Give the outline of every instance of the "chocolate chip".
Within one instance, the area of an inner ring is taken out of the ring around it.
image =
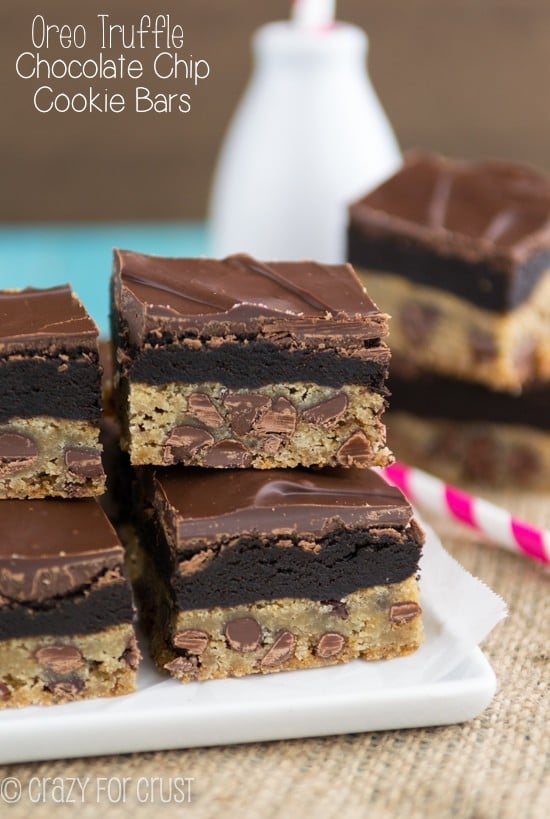
[[[228,411],[230,425],[233,431],[238,435],[246,435],[251,431],[253,426],[262,413],[268,409],[271,405],[271,400],[268,396],[252,393],[244,394],[231,394],[224,397],[223,402]]]
[[[274,435],[268,435],[264,436],[258,436],[258,442],[259,446],[264,453],[268,455],[273,455],[277,453],[280,448],[282,444],[281,438]]]
[[[205,430],[189,425],[181,425],[174,428],[171,432],[165,443],[163,454],[163,464],[168,465],[182,461],[196,454],[201,448],[211,445],[214,441],[213,436]]]
[[[485,330],[477,327],[472,327],[469,331],[468,337],[474,360],[480,363],[494,359],[498,352],[498,345],[497,341],[493,335]]]
[[[420,546],[424,545],[426,541],[426,533],[414,517],[410,521],[409,528],[412,539]]]
[[[77,476],[91,479],[96,478],[100,478],[104,475],[101,457],[101,453],[91,448],[71,448],[65,448],[64,455],[64,463],[68,470]]]
[[[196,657],[177,657],[169,662],[164,664],[164,668],[171,673],[196,675],[198,668],[198,661]]]
[[[5,684],[1,682],[0,683],[0,701],[6,701],[11,698],[11,691],[9,687]]]
[[[314,405],[302,412],[302,418],[309,423],[316,424],[329,428],[335,425],[344,414],[348,405],[348,400],[345,393],[338,393],[338,394]]]
[[[294,432],[296,424],[296,410],[289,400],[281,396],[273,401],[272,408],[264,413],[256,422],[253,427],[255,432],[260,433],[276,433],[291,434]]]
[[[122,655],[121,659],[133,670],[137,670],[141,656],[142,656],[137,644],[135,637],[132,637]]]
[[[325,632],[320,638],[316,646],[315,651],[316,655],[323,659],[328,659],[336,657],[343,652],[346,645],[346,640],[344,636],[336,632]]]
[[[498,452],[499,448],[495,440],[488,434],[481,434],[472,436],[468,441],[463,451],[463,456],[464,468],[467,479],[492,482],[496,476],[497,468]]]
[[[453,458],[457,458],[461,456],[461,442],[458,441],[455,428],[451,426],[445,426],[434,434],[434,438],[429,441],[425,448],[425,453],[427,457]]]
[[[252,617],[247,616],[235,619],[226,623],[224,633],[229,647],[240,653],[248,653],[256,650],[260,644],[261,638],[261,628],[258,622]]]
[[[2,433],[0,436],[0,457],[8,459],[13,458],[26,458],[38,455],[38,448],[35,442],[30,437],[17,433]]]
[[[209,635],[206,631],[190,628],[176,633],[173,639],[173,643],[175,647],[186,650],[192,654],[199,655],[203,653],[207,646],[209,639]]]
[[[397,624],[407,623],[416,617],[421,613],[421,608],[417,603],[410,601],[402,601],[404,602],[395,603],[390,607],[389,616],[390,621]]]
[[[188,413],[194,416],[206,426],[212,428],[218,428],[223,425],[223,419],[213,403],[209,396],[203,393],[192,393],[188,399]]]
[[[349,615],[349,611],[347,605],[343,601],[335,600],[324,600],[320,601],[322,605],[326,606],[330,606],[332,610],[331,613],[336,615],[342,619],[346,619]]]
[[[51,645],[37,649],[34,654],[35,658],[40,665],[57,674],[66,674],[74,671],[83,666],[85,662],[81,653],[76,647],[69,645]]]
[[[283,664],[292,658],[295,652],[296,638],[292,632],[285,630],[277,634],[270,649],[262,659],[260,665],[260,669],[271,669]]]
[[[251,455],[248,449],[241,443],[231,439],[221,441],[209,448],[204,457],[204,465],[210,467],[226,468],[231,467],[245,467],[249,465],[251,460]]]
[[[399,319],[404,336],[413,344],[421,344],[425,342],[431,333],[436,320],[441,312],[435,307],[431,305],[418,302],[407,302],[402,307],[399,314]]]
[[[515,476],[515,480],[523,482],[531,482],[539,471],[541,466],[539,458],[535,451],[524,446],[515,446],[511,451],[507,460],[507,473]]]
[[[344,466],[366,466],[370,464],[373,454],[372,446],[364,433],[360,431],[356,431],[342,444],[337,452],[337,459],[338,463]]]
[[[34,441],[29,437],[16,433],[2,433],[0,436],[0,476],[23,470],[31,466],[36,459],[38,454],[38,448]]]
[[[75,676],[69,680],[55,680],[48,683],[44,686],[45,690],[53,694],[56,699],[74,699],[84,688],[84,682]]]

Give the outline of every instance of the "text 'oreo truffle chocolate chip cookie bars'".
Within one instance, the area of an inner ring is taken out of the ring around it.
[[[111,696],[134,691],[139,654],[134,635],[131,586],[124,573],[124,549],[95,497],[104,491],[105,482],[99,441],[100,399],[100,369],[98,360],[97,329],[68,285],[45,290],[0,291],[0,708],[65,702],[99,696]]]
[[[369,298],[349,266],[324,266],[311,262],[261,263],[243,254],[222,260],[164,259],[120,251],[115,253],[112,314],[117,366],[115,389],[125,445],[136,470],[134,563],[142,569],[136,588],[156,664],[183,682],[333,664],[357,657],[382,658],[412,652],[421,642],[422,628],[416,578],[422,535],[403,496],[367,468],[392,461],[380,417],[386,402],[387,348],[382,338],[387,332],[386,318]]]
[[[550,488],[550,178],[528,167],[500,161],[465,162],[427,154],[410,153],[400,171],[350,208],[348,258],[379,305],[393,316],[389,343],[392,350],[390,443],[397,456],[438,473],[450,481],[479,481],[495,485],[521,481],[525,486]]]

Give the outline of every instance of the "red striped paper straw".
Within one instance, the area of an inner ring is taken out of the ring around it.
[[[397,462],[380,470],[388,482],[398,487],[411,502],[443,516],[458,521],[483,534],[494,543],[502,547],[546,564],[550,564],[550,531],[537,528],[515,517],[505,510],[485,500],[469,494],[419,469]]]

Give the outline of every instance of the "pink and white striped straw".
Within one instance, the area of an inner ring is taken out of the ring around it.
[[[495,544],[543,563],[550,564],[550,530],[538,529],[531,525],[518,519],[505,510],[485,500],[467,493],[419,469],[397,462],[380,470],[388,482],[398,487],[411,502],[443,516],[458,521],[483,534]]]

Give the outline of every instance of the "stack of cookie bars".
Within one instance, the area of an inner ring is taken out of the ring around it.
[[[242,254],[224,260],[166,259],[116,250],[112,286],[113,393],[101,408],[101,369],[96,326],[69,287],[0,292],[0,707],[53,703],[133,692],[140,654],[135,641],[133,596],[124,565],[124,550],[98,499],[125,535],[126,555],[154,660],[161,669],[184,682],[320,666],[352,660],[388,658],[414,651],[423,638],[417,575],[423,536],[404,497],[369,468],[392,462],[381,417],[387,402],[387,318],[371,301],[349,265],[326,266],[309,262],[264,264]],[[105,465],[110,491],[105,495]]]
[[[309,262],[261,263],[243,254],[222,260],[169,259],[116,250],[112,283],[112,330],[114,349],[114,394],[123,445],[134,469],[133,521],[137,534],[129,549],[137,570],[136,593],[156,664],[183,682],[326,665],[356,658],[388,658],[413,651],[423,638],[416,574],[423,537],[403,496],[368,468],[391,462],[381,416],[386,404],[389,351],[385,342],[387,319],[372,302],[349,265],[326,266]]]
[[[0,707],[47,704],[98,696],[123,694],[134,690],[139,656],[133,628],[134,611],[131,588],[124,571],[124,551],[119,538],[95,498],[104,491],[105,481],[99,441],[100,397],[100,373],[96,327],[68,285],[47,290],[0,291]]]
[[[390,443],[399,458],[434,471],[449,481],[550,488],[550,178],[526,166],[496,161],[470,162],[453,160],[431,154],[409,153],[400,172],[349,208],[348,257],[371,296],[393,317],[389,342],[392,351]]]

